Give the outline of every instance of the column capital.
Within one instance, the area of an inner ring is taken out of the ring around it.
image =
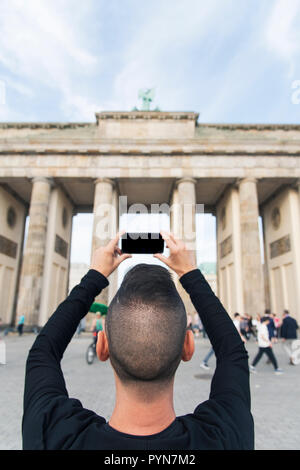
[[[259,179],[254,176],[247,176],[239,178],[238,178],[236,182],[237,186],[238,186],[243,183],[247,182],[251,182],[257,184],[258,180]]]
[[[41,182],[48,183],[52,188],[55,184],[55,183],[52,177],[36,176],[30,179],[32,183],[33,184],[37,182]]]
[[[181,178],[180,178],[175,181],[175,187],[177,187],[180,183],[189,182],[195,184],[196,184],[197,180],[194,178],[189,176],[185,176]]]
[[[110,178],[105,177],[102,177],[94,179],[94,184],[97,185],[99,183],[108,183],[112,185],[114,188],[116,185],[116,181]]]

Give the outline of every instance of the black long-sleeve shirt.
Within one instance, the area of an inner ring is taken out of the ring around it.
[[[243,449],[254,449],[254,427],[250,407],[248,355],[237,331],[231,319],[199,270],[196,269],[180,277],[180,282],[189,294],[202,322],[214,349],[217,361],[216,369],[212,380],[209,399],[197,406],[193,413],[178,417],[162,432],[148,436],[135,436],[116,431],[103,418],[92,411],[85,409],[78,399],[69,398],[60,364],[65,350],[76,330],[79,322],[86,314],[95,298],[108,284],[108,280],[101,274],[93,269],[89,271],[50,318],[36,339],[29,353],[26,366],[23,419],[22,423],[23,449],[73,449],[86,450],[91,449],[120,450],[160,450]]]

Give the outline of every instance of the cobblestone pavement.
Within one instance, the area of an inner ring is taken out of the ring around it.
[[[251,376],[252,409],[255,425],[255,441],[257,450],[300,450],[300,402],[299,398],[300,386],[300,366],[290,366],[280,344],[275,344],[274,351],[280,366],[284,371],[284,375],[276,376],[271,365],[266,364],[266,358],[263,357],[257,367],[258,373]],[[62,367],[70,396],[80,399],[84,407],[91,409],[108,419],[113,409],[114,403],[114,386],[113,375],[109,361],[105,363],[95,362],[91,365],[86,365],[85,354],[87,347],[91,341],[91,336],[84,333],[79,337],[74,337],[66,351],[62,363]],[[0,427],[0,450],[22,449],[21,431],[22,409],[25,364],[28,352],[35,338],[34,334],[24,334],[21,338],[12,333],[5,338],[7,363],[0,366],[0,408],[1,412]],[[211,368],[208,372],[199,367],[201,361],[210,346],[209,340],[201,338],[196,338],[196,351],[190,363],[181,363],[176,375],[175,386],[175,410],[177,415],[185,414],[194,410],[197,404],[207,399],[209,394],[211,379],[215,365],[215,358],[211,357],[210,364]],[[246,346],[251,360],[256,353],[258,347],[254,340],[250,340]]]

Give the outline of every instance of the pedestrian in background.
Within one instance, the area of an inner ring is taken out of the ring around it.
[[[245,340],[249,340],[249,336],[248,335],[249,331],[248,324],[248,318],[246,313],[245,315],[241,317],[240,324],[240,331],[242,335],[247,339]]]
[[[96,318],[94,319],[92,323],[91,330],[93,332],[94,340],[94,345],[96,345],[98,334],[100,331],[104,331],[104,326],[105,322],[104,318],[101,314],[101,312],[97,312],[96,314]]]
[[[200,368],[201,367],[206,370],[208,370],[211,368],[208,366],[208,362],[211,356],[214,355],[214,351],[213,347],[211,347],[208,352],[204,359],[203,358],[203,362],[200,364]]]
[[[254,325],[252,316],[248,314],[246,314],[248,326],[248,329],[249,339],[251,334],[253,335],[254,339],[256,339],[256,333]]]
[[[270,317],[266,316],[261,319],[261,323],[257,325],[257,337],[259,349],[257,354],[254,359],[252,363],[249,367],[251,372],[256,372],[255,366],[257,365],[264,353],[267,355],[275,370],[275,374],[281,374],[283,370],[278,367],[277,360],[273,352],[272,347],[272,343],[269,337],[268,328],[268,324],[270,321]]]
[[[261,315],[259,314],[257,314],[253,320],[252,318],[252,324],[255,332],[256,340],[257,342],[257,328],[260,323],[261,319]]]
[[[76,332],[78,337],[79,337],[82,331],[85,331],[85,325],[86,321],[84,317],[80,322],[79,324]]]
[[[26,316],[22,315],[19,317],[19,321],[17,326],[17,330],[19,334],[20,337],[23,333],[23,330],[25,321],[25,317]]]
[[[280,331],[280,335],[282,339],[284,349],[289,359],[289,363],[294,366],[294,363],[292,357],[292,342],[297,339],[297,333],[298,325],[296,320],[289,315],[289,311],[288,310],[284,310],[283,317],[283,319]]]
[[[195,312],[193,319],[193,327],[192,325],[193,331],[196,337],[199,337],[200,332],[202,325],[198,314],[196,313]]]
[[[241,338],[244,343],[247,341],[243,334],[241,332],[241,316],[237,311],[234,315],[234,319],[233,322],[240,335]]]
[[[268,329],[269,334],[269,338],[272,343],[276,342],[276,331],[275,324],[270,311],[271,310],[267,309],[265,311],[265,316],[269,318]]]
[[[275,332],[277,340],[279,339],[280,335],[280,330],[281,322],[279,317],[274,313],[273,312],[272,317],[274,322],[275,328]]]

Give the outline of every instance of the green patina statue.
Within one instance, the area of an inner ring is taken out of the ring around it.
[[[142,101],[142,106],[141,111],[150,111],[150,107],[152,102],[153,102],[155,94],[155,90],[154,88],[150,89],[151,88],[147,89],[140,89],[138,94],[138,98],[143,100]],[[138,111],[140,110],[136,107],[135,107],[131,110],[134,111]],[[157,107],[153,110],[155,111],[159,111],[161,110]]]
[[[150,109],[151,102],[153,101],[155,93],[155,90],[153,89],[140,89],[138,95],[139,99],[142,99],[142,110],[145,111],[149,111]]]

